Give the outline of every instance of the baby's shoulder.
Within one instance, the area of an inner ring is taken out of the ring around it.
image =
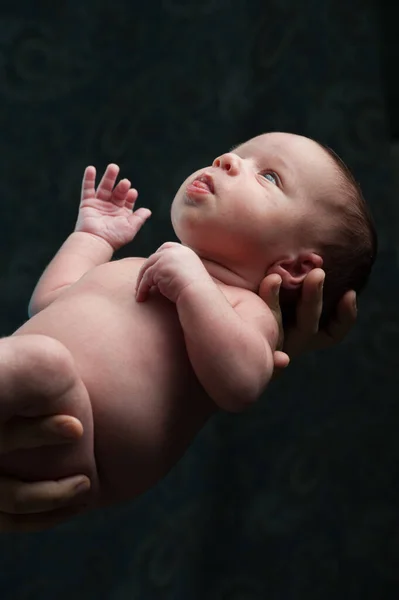
[[[258,294],[253,291],[243,288],[224,285],[219,287],[226,297],[230,304],[234,307],[240,306],[241,310],[255,311],[258,313],[262,313],[266,315],[272,314],[267,304],[262,300]]]

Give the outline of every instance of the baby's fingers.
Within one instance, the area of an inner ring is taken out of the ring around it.
[[[108,165],[100,182],[97,188],[96,195],[97,198],[104,201],[109,201],[111,198],[113,189],[115,185],[116,180],[120,170],[118,165],[114,164]]]
[[[125,207],[129,210],[133,210],[133,208],[138,196],[138,192],[136,189],[132,188],[127,192],[125,200]]]
[[[7,422],[0,431],[0,454],[11,452],[13,451],[50,445],[55,445],[76,442],[83,434],[83,427],[79,420],[73,417],[64,415],[56,415],[56,416],[33,418],[26,418],[18,417]]]
[[[137,282],[136,295],[136,302],[143,302],[147,299],[149,291],[153,285],[153,281],[152,272],[151,268],[142,273]]]
[[[113,190],[110,201],[117,206],[121,207],[125,206],[129,191],[131,187],[131,182],[127,179],[122,179],[118,183]]]
[[[85,170],[82,182],[81,195],[81,202],[82,202],[90,198],[95,198],[95,186],[96,170],[94,166],[88,166]]]
[[[147,220],[151,215],[151,211],[148,209],[142,207],[133,212],[128,216],[128,220],[130,225],[132,229],[132,234],[135,236]]]
[[[154,285],[154,267],[159,257],[155,252],[147,259],[140,269],[137,279],[136,284],[136,301],[141,302],[145,301],[148,296],[148,293]]]

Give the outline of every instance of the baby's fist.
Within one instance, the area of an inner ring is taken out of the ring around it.
[[[136,294],[136,300],[139,302],[145,301],[151,288],[156,287],[160,293],[173,302],[176,303],[181,293],[186,287],[203,279],[209,279],[209,275],[197,254],[189,248],[178,243],[172,242],[166,242],[153,254],[147,259],[141,268],[137,279]]]

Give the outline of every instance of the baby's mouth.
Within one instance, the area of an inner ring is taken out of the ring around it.
[[[215,190],[213,180],[211,176],[205,173],[195,179],[192,184],[195,187],[208,191],[213,194]]]

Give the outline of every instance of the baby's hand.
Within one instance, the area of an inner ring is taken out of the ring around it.
[[[91,166],[87,167],[83,176],[81,199],[75,231],[93,234],[103,239],[111,245],[113,249],[117,250],[131,241],[151,214],[147,208],[140,208],[133,212],[134,205],[138,195],[137,191],[131,188],[130,180],[123,179],[115,186],[116,179],[119,173],[119,167],[111,163],[107,168],[96,190],[95,185],[96,169]]]
[[[156,287],[159,291],[162,294],[172,302],[176,303],[182,291],[188,286],[201,280],[209,280],[210,276],[199,258],[191,249],[175,242],[166,242],[153,254],[148,258],[141,268],[137,279],[136,298],[138,302],[145,301],[151,288]]]

